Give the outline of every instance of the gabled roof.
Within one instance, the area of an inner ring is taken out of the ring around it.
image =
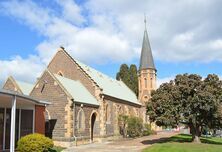
[[[15,80],[17,84],[21,90],[23,94],[28,95],[29,95],[32,90],[34,86],[34,84],[29,83],[21,81]]]
[[[94,69],[78,61],[73,59],[93,80],[97,83],[100,88],[102,88],[103,94],[113,97],[130,102],[134,104],[136,104],[140,105],[136,96],[134,92],[130,89],[121,81],[116,80]]]
[[[60,48],[58,51],[58,52],[60,51],[66,54],[74,63],[78,65],[81,70],[91,79],[93,83],[101,89],[103,94],[108,96],[116,98],[134,104],[140,105],[142,104],[138,101],[137,97],[134,92],[125,85],[122,81],[118,81],[96,70],[86,65],[75,59],[67,52],[66,52],[64,48]]]
[[[156,70],[153,58],[151,49],[149,40],[147,32],[147,31],[145,28],[144,34],[142,47],[140,61],[140,65],[139,70],[146,69],[152,69]]]
[[[15,79],[11,76],[9,77],[8,77],[7,81],[4,83],[6,83],[9,79],[18,90],[19,88],[19,92],[25,95],[29,95],[32,90],[34,86],[34,84],[29,83],[21,81],[19,81]]]
[[[77,81],[66,78],[56,74],[54,74],[55,77],[61,84],[72,97],[74,99],[74,103],[75,101],[77,102],[93,105],[99,106],[99,104],[94,96],[90,94],[90,92],[84,87],[80,81]]]

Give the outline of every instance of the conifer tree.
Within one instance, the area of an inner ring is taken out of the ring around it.
[[[138,97],[138,84],[137,69],[136,65],[132,64],[131,66],[130,64],[130,68],[127,64],[122,64],[120,67],[120,69],[116,76],[116,79],[119,80],[123,81]]]

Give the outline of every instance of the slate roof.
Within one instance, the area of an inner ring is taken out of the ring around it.
[[[134,92],[125,85],[122,81],[118,81],[96,70],[78,61],[73,59],[93,80],[94,81],[97,83],[100,88],[102,88],[103,94],[120,99],[126,101],[127,101],[131,103],[141,105],[138,101],[137,97]]]
[[[66,78],[56,74],[54,74],[55,78],[59,81],[72,97],[74,100],[74,101],[87,104],[94,105],[98,106],[99,104],[94,96],[90,94],[90,92],[84,87],[80,81],[77,81]]]
[[[145,28],[144,34],[142,47],[140,61],[140,66],[139,68],[140,70],[145,69],[152,69],[156,70],[153,58],[151,49],[149,40],[147,32],[147,31]]]

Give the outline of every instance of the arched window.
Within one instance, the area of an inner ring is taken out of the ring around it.
[[[118,110],[118,114],[121,114],[119,115],[123,114],[123,111],[122,106],[119,106]]]
[[[145,84],[145,88],[147,88],[147,80],[148,79],[144,78]]]
[[[152,89],[153,85],[153,78],[151,78],[150,81],[150,86]]]
[[[82,131],[85,130],[85,115],[83,109],[80,109],[78,113],[77,120],[78,118],[78,127],[77,125],[78,129],[78,130]]]
[[[107,103],[105,110],[106,110],[105,113],[105,118],[106,122],[110,122],[110,116],[111,110],[110,112],[110,107]]]
[[[60,70],[57,74],[61,76],[65,76],[64,75]]]

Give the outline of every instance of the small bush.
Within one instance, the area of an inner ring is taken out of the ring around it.
[[[147,136],[152,134],[151,125],[147,124],[144,124],[143,136]]]
[[[154,135],[158,134],[157,133],[157,132],[151,129],[151,125],[149,124],[144,124],[143,132],[143,136]]]
[[[126,137],[127,135],[127,128],[129,116],[125,115],[121,115],[123,114],[119,115],[118,119],[118,123],[120,124],[118,124],[120,128],[120,134],[124,136],[122,137]]]
[[[142,136],[143,126],[143,122],[141,118],[135,117],[129,117],[127,123],[128,121],[127,126],[127,133],[129,136],[130,137],[135,137]]]
[[[31,134],[29,135],[28,135],[24,137],[23,137],[18,141],[18,145],[17,150],[20,152],[49,152],[54,150],[52,150],[53,146],[53,141],[50,139],[40,134]]]

